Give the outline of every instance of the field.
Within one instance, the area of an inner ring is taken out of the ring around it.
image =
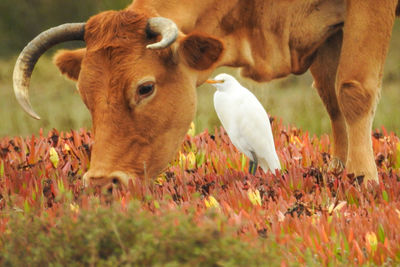
[[[377,109],[372,133],[374,153],[379,172],[379,184],[366,184],[362,178],[345,173],[328,173],[327,167],[331,159],[330,126],[328,117],[315,90],[311,88],[312,79],[309,73],[265,84],[257,84],[241,79],[242,83],[253,91],[274,119],[272,125],[277,151],[283,167],[282,173],[264,173],[260,170],[253,176],[248,173],[248,159],[234,148],[218,121],[212,103],[213,88],[205,84],[198,89],[198,109],[193,128],[187,135],[179,152],[162,175],[153,180],[133,180],[129,187],[113,191],[112,195],[97,189],[83,188],[81,177],[89,167],[92,139],[90,133],[90,115],[83,104],[72,82],[63,79],[51,62],[49,54],[41,58],[33,74],[30,93],[33,106],[42,117],[41,121],[35,121],[22,112],[13,96],[11,75],[16,55],[0,58],[0,266],[7,266],[281,266],[357,266],[400,265],[400,143],[398,135],[400,128],[400,89],[400,28],[397,24],[386,65],[380,104]],[[217,71],[237,74],[236,70],[224,68]]]
[[[270,266],[369,265],[400,265],[400,143],[398,137],[384,129],[374,132],[373,144],[380,175],[378,184],[365,184],[362,178],[346,174],[328,173],[326,169],[330,160],[331,145],[327,134],[319,138],[297,128],[283,126],[281,121],[274,120],[272,124],[277,149],[283,168],[282,173],[263,173],[260,168],[254,176],[247,173],[248,160],[236,150],[222,128],[216,128],[213,135],[205,131],[193,137],[193,128],[187,135],[178,155],[162,175],[155,180],[134,179],[127,189],[114,190],[112,196],[97,189],[84,189],[80,177],[88,169],[92,140],[88,131],[50,132],[27,138],[0,138],[0,266],[42,266],[49,263],[55,266],[85,265],[186,266],[253,266],[262,264]]]

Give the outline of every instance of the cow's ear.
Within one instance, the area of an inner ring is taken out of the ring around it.
[[[179,53],[184,59],[189,66],[197,70],[206,70],[210,68],[219,61],[221,57],[224,50],[224,46],[221,40],[211,36],[199,33],[192,33],[183,38],[180,42],[179,47]]]
[[[73,50],[61,50],[57,52],[53,59],[54,64],[58,67],[61,73],[65,75],[72,80],[77,81],[79,77],[79,75],[81,68],[81,63],[84,56],[86,52],[85,48],[81,49]]]

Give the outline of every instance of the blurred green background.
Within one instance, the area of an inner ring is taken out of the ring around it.
[[[132,0],[84,0],[76,1],[54,0],[0,0],[0,137],[8,136],[37,134],[40,128],[44,128],[45,132],[53,128],[60,130],[66,130],[83,128],[90,128],[90,116],[76,91],[74,83],[63,78],[56,68],[51,62],[51,58],[56,49],[79,47],[82,43],[63,44],[47,52],[39,61],[32,76],[30,93],[32,104],[43,120],[37,121],[32,119],[21,110],[13,94],[12,83],[12,71],[17,55],[29,40],[45,29],[64,23],[86,21],[90,16],[103,10],[124,8]],[[270,115],[282,119],[285,125],[294,125],[315,134],[330,133],[330,125],[328,116],[316,91],[311,87],[312,81],[311,74],[307,73],[301,76],[292,75],[287,78],[269,83],[257,84],[248,80],[239,79],[245,86],[252,90],[263,104]],[[373,127],[378,129],[382,126],[391,131],[400,132],[400,89],[400,24],[397,20],[395,27],[388,57],[386,62],[383,88]],[[206,128],[213,129],[215,125],[219,125],[213,106],[213,97],[214,89],[208,85],[204,85],[198,88],[198,109],[195,121],[197,133]],[[237,76],[239,70],[223,68],[216,71],[229,72]]]

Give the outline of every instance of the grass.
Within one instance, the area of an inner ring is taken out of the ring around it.
[[[316,137],[295,127],[286,127],[276,120],[272,125],[277,151],[283,168],[282,172],[264,173],[259,168],[254,176],[248,173],[248,159],[235,149],[222,128],[216,129],[213,136],[206,131],[194,136],[187,134],[179,152],[164,172],[154,180],[133,179],[127,188],[114,189],[111,194],[102,194],[99,188],[82,188],[82,175],[87,169],[90,148],[93,143],[87,131],[59,133],[55,131],[28,138],[0,138],[0,266],[7,266],[258,266],[398,266],[400,262],[400,145],[398,137],[382,129],[381,135],[374,135],[373,142],[374,155],[378,163],[379,183],[370,184],[345,173],[338,174],[327,171],[330,159],[331,143],[327,136]]]
[[[90,127],[90,115],[80,98],[75,88],[74,83],[66,80],[61,75],[48,57],[42,57],[39,62],[32,77],[30,93],[32,105],[40,115],[42,119],[38,121],[31,118],[23,112],[18,103],[13,95],[12,82],[12,72],[15,60],[14,58],[9,60],[0,62],[0,122],[0,136],[27,135],[38,132],[41,127],[47,131],[53,128],[65,130],[74,129],[78,129],[82,127]]]

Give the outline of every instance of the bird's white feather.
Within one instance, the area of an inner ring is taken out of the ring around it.
[[[223,76],[225,82],[217,86],[217,90],[214,95],[214,106],[218,116],[223,126],[227,132],[233,144],[250,159],[254,161],[253,157],[251,152],[255,153],[260,165],[264,171],[270,170],[274,172],[277,169],[281,169],[279,159],[276,152],[269,118],[267,113],[261,104],[251,92],[242,86],[232,77],[225,74]],[[220,74],[214,79],[221,80]]]

